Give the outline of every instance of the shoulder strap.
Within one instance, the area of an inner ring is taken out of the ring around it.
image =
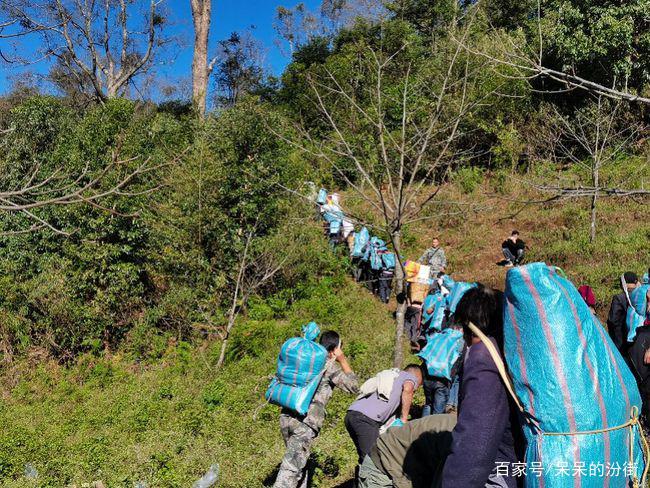
[[[501,356],[491,340],[472,323],[468,324],[471,331],[483,342],[491,356],[503,380],[507,390],[514,400],[516,405],[521,412],[524,412],[524,409],[515,393],[512,385],[512,381],[509,375],[508,375],[506,367]]]
[[[628,290],[624,275],[622,275],[620,279],[621,281],[621,285],[623,289],[627,300],[628,306],[632,306],[632,305]]]

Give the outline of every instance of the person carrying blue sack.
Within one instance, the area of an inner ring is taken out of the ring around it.
[[[322,332],[319,343],[326,350],[327,360],[320,381],[307,410],[306,414],[302,414],[286,406],[283,407],[280,416],[280,427],[286,450],[273,488],[306,488],[308,484],[307,462],[310,454],[312,444],[319,434],[326,415],[326,407],[336,387],[350,394],[358,394],[358,378],[351,368],[342,350],[342,345],[339,333],[332,331]]]
[[[637,293],[641,293],[640,301],[644,301],[645,305],[644,309],[645,313],[643,325],[637,328],[635,338],[628,351],[630,363],[637,382],[642,401],[642,416],[645,420],[646,426],[650,420],[650,287],[648,287],[648,275],[647,273],[642,281],[643,285],[634,290]]]

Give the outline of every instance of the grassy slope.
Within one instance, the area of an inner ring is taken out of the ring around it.
[[[364,290],[347,281],[334,285],[324,281],[311,298],[297,303],[284,319],[251,321],[243,324],[235,341],[241,358],[233,358],[218,375],[214,370],[219,344],[208,344],[201,348],[171,347],[163,362],[145,369],[130,365],[118,356],[103,360],[84,358],[76,367],[66,370],[49,363],[27,373],[5,398],[0,411],[0,478],[2,486],[13,487],[29,486],[21,475],[25,463],[32,463],[41,474],[42,481],[32,486],[53,486],[102,480],[108,486],[132,487],[139,480],[146,481],[150,487],[186,487],[212,463],[218,462],[224,470],[220,486],[237,487],[262,486],[263,480],[272,473],[284,453],[277,422],[277,407],[264,404],[263,394],[273,370],[278,349],[282,341],[295,333],[300,324],[312,318],[342,332],[353,363],[363,377],[390,364],[391,314]],[[344,430],[342,417],[350,399],[338,394],[331,404],[323,435],[313,451],[322,467],[317,473],[318,478],[340,479],[348,477],[353,465],[353,447]]]
[[[76,367],[65,369],[47,362],[32,370],[21,364],[5,376],[4,400],[0,405],[0,483],[6,487],[54,486],[103,480],[106,486],[132,487],[137,480],[146,481],[150,487],[186,487],[212,463],[219,462],[223,470],[221,487],[262,487],[282,456],[283,448],[277,425],[277,408],[264,404],[262,397],[280,344],[310,318],[342,331],[353,366],[363,378],[390,364],[392,337],[391,307],[385,307],[348,279],[337,282],[323,280],[310,298],[299,301],[281,318],[274,318],[268,307],[256,307],[250,320],[239,325],[232,359],[221,373],[214,372],[218,344],[212,343],[193,349],[186,345],[171,345],[163,361],[146,367],[133,365],[118,356],[103,359],[82,358]],[[592,245],[587,241],[587,202],[576,202],[530,207],[513,219],[499,220],[517,208],[501,198],[487,197],[489,183],[467,196],[452,187],[445,189],[445,198],[475,203],[484,210],[437,218],[410,230],[405,237],[408,256],[417,257],[433,235],[440,233],[450,258],[450,271],[459,279],[478,280],[502,288],[505,270],[496,266],[501,240],[516,226],[532,249],[529,257],[562,266],[576,284],[588,283],[593,287],[600,303],[599,315],[606,314],[610,295],[616,292],[616,276],[626,269],[641,271],[650,264],[650,226],[647,206],[630,201],[606,201],[602,203],[598,243]],[[336,487],[351,476],[354,460],[353,447],[347,436],[341,419],[351,399],[336,393],[322,434],[314,448],[317,486]],[[21,474],[28,461],[42,473],[38,482],[28,482]]]

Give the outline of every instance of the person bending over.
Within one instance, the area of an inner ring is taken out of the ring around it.
[[[404,423],[408,422],[409,413],[412,403],[415,390],[422,385],[423,376],[419,365],[411,364],[398,374],[394,380],[388,398],[384,398],[376,391],[365,397],[357,399],[349,408],[345,417],[345,426],[356,447],[360,464],[375,444],[379,436],[380,428],[395,415]]]
[[[365,457],[359,471],[359,488],[439,488],[441,474],[452,440],[452,431],[456,423],[456,414],[430,415],[420,419],[413,420],[404,426],[390,428],[380,436],[369,455]]]

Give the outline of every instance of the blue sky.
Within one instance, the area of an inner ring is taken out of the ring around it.
[[[211,35],[211,47],[215,46],[217,41],[226,38],[232,31],[242,31],[254,26],[253,35],[265,48],[265,67],[273,73],[280,74],[288,62],[274,43],[276,36],[273,26],[274,17],[277,6],[292,7],[300,2],[296,0],[213,0]],[[193,30],[189,0],[165,0],[164,3],[170,12],[171,27],[168,32],[181,37],[183,42],[173,63],[160,68],[161,75],[172,83],[177,80],[189,79],[191,72]],[[0,94],[5,93],[10,89],[12,76],[24,70],[15,66],[0,65]],[[40,73],[47,72],[47,63],[40,63],[35,66],[31,66],[29,70]],[[317,10],[320,5],[320,0],[302,0],[309,9]],[[29,41],[32,48],[35,41]]]

